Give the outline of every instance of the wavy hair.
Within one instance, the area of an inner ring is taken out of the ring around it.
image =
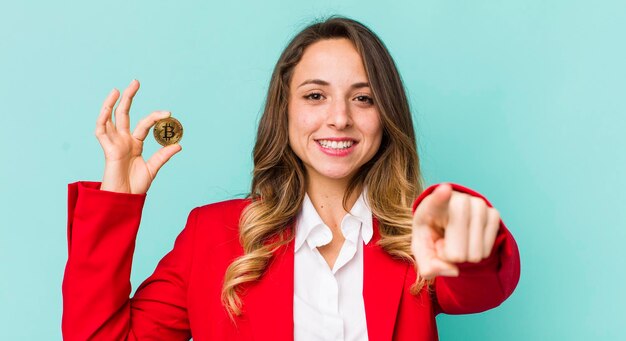
[[[383,131],[381,145],[374,157],[360,168],[351,180],[343,199],[343,205],[346,209],[348,198],[355,191],[367,186],[367,198],[374,216],[378,219],[381,238],[378,243],[389,255],[415,263],[411,253],[411,236],[412,224],[411,203],[423,189],[411,112],[402,81],[393,59],[381,40],[373,32],[360,22],[343,17],[334,16],[308,26],[292,39],[280,56],[272,73],[263,114],[260,120],[253,155],[254,165],[250,196],[251,202],[244,210],[240,219],[239,234],[244,253],[230,264],[225,274],[222,290],[222,302],[232,319],[242,313],[243,304],[244,284],[255,281],[262,276],[275,250],[293,240],[296,232],[290,228],[302,205],[306,187],[306,174],[303,164],[290,147],[288,136],[288,115],[289,85],[294,68],[301,58],[306,48],[317,41],[325,39],[345,38],[351,41],[362,58],[376,105],[379,110]],[[427,282],[419,276],[410,291],[416,295]]]

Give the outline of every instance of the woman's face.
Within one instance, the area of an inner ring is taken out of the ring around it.
[[[382,128],[378,109],[373,102],[373,96],[361,57],[349,39],[324,39],[307,47],[300,61],[295,67],[289,86],[290,96],[288,106],[288,125],[290,146],[305,166],[309,181],[314,182],[325,179],[348,180],[368,161],[374,156],[380,147],[382,136]]]

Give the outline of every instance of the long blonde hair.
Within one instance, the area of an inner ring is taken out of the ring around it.
[[[343,199],[344,209],[351,193],[365,185],[373,215],[378,219],[381,237],[378,244],[392,256],[412,262],[411,249],[411,203],[422,190],[422,182],[411,113],[402,81],[392,58],[381,40],[370,30],[358,21],[342,17],[333,16],[323,21],[308,26],[294,37],[282,53],[275,67],[271,78],[264,110],[259,125],[253,153],[254,168],[250,194],[251,202],[244,210],[240,220],[239,235],[244,254],[233,261],[227,269],[222,290],[222,301],[231,317],[241,314],[243,305],[242,296],[242,285],[259,279],[264,272],[275,250],[295,238],[293,229],[289,229],[301,207],[305,192],[306,174],[302,163],[289,146],[287,114],[290,80],[295,66],[300,60],[306,48],[315,42],[323,39],[346,38],[350,40],[361,55],[376,104],[379,110],[383,129],[381,145],[376,155],[362,167],[351,180]],[[426,282],[419,277],[411,289],[414,294],[421,290]]]

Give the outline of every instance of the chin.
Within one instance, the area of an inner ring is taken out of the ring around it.
[[[318,171],[319,175],[326,178],[336,180],[340,180],[347,179],[351,178],[355,173],[356,175],[356,170],[352,169],[327,169],[322,171]]]

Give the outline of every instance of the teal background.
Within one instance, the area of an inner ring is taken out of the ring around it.
[[[151,273],[159,259],[170,249],[192,207],[241,195],[248,190],[255,129],[273,65],[290,37],[314,18],[340,13],[364,22],[382,38],[396,60],[411,99],[426,182],[455,181],[480,191],[494,203],[518,242],[522,257],[522,278],[513,296],[498,308],[482,314],[438,317],[441,340],[624,340],[626,261],[626,204],[624,175],[626,168],[626,64],[626,3],[622,1],[407,1],[227,2],[191,1],[23,2],[3,0],[0,4],[0,141],[0,340],[59,340],[62,309],[61,285],[66,256],[66,183],[82,180],[100,180],[103,167],[102,152],[93,133],[100,105],[113,86],[123,90],[134,77],[143,83],[130,112],[133,123],[154,110],[169,110],[184,123],[183,151],[164,167],[150,190],[137,243],[132,278],[134,288]],[[146,156],[157,150],[156,142],[149,138]]]

